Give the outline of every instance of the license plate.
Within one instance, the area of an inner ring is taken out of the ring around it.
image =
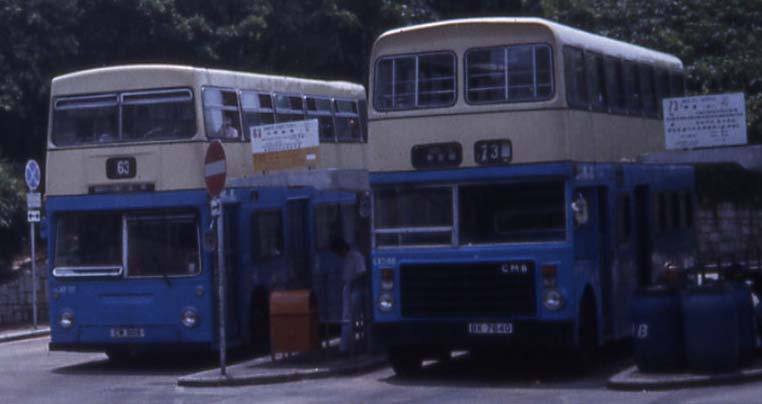
[[[110,328],[110,338],[145,338],[145,330],[142,328]]]
[[[508,335],[513,334],[513,323],[468,323],[468,334],[485,335]]]

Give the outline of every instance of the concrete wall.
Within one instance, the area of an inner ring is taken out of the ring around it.
[[[0,286],[0,326],[5,325],[19,323],[32,323],[33,316],[32,293],[33,286],[30,266],[26,265],[21,268],[16,278],[8,281]],[[45,261],[37,261],[37,267],[38,323],[48,323],[48,311],[46,277],[46,265]]]
[[[762,207],[737,205],[729,202],[722,202],[714,206],[699,205],[695,215],[699,255],[704,263],[736,263],[746,267],[758,267],[762,258]]]

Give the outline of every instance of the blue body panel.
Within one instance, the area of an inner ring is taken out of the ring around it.
[[[105,350],[117,346],[148,347],[171,345],[205,346],[213,349],[217,347],[216,278],[214,274],[217,252],[207,251],[201,246],[201,271],[197,275],[141,278],[120,277],[114,278],[58,278],[53,275],[58,215],[65,212],[151,212],[182,209],[197,212],[199,235],[208,229],[211,219],[207,194],[204,190],[171,192],[51,197],[46,201],[47,217],[48,249],[51,255],[48,266],[51,336],[51,348],[69,350]],[[315,266],[314,205],[320,203],[355,202],[355,193],[318,191],[312,188],[258,187],[229,189],[222,195],[226,227],[226,251],[229,257],[226,322],[231,345],[247,343],[251,336],[252,293],[257,290],[269,297],[269,290],[274,286],[285,289],[298,287],[290,276],[293,269],[289,258],[297,254],[289,240],[297,239],[304,270],[310,271]],[[279,259],[258,263],[252,254],[251,216],[260,210],[279,211],[283,222],[283,236],[286,250]],[[191,328],[181,325],[181,315],[188,307],[198,312],[199,324]],[[289,226],[288,208],[296,206],[302,211],[300,226]],[[74,314],[74,325],[66,330],[59,325],[61,314],[66,311]],[[114,336],[114,330],[127,330],[127,335]],[[140,335],[129,334],[140,329]]]
[[[695,240],[691,229],[676,228],[661,232],[654,231],[652,201],[661,191],[693,195],[694,180],[692,167],[605,163],[555,162],[506,166],[406,172],[372,173],[369,179],[373,190],[399,185],[410,186],[474,184],[496,185],[562,178],[565,184],[566,239],[558,241],[473,245],[466,244],[434,246],[374,247],[372,254],[372,282],[376,343],[388,349],[435,344],[442,346],[470,348],[485,343],[510,344],[516,337],[489,338],[467,332],[470,323],[514,323],[514,332],[531,345],[537,338],[553,334],[560,337],[553,340],[576,347],[583,299],[593,299],[598,328],[596,332],[599,342],[630,336],[631,331],[629,312],[631,296],[637,287],[658,277],[658,270],[667,261],[687,262],[695,253]],[[535,311],[529,315],[503,315],[487,314],[414,316],[402,314],[401,265],[411,264],[444,265],[463,265],[495,262],[534,262]],[[556,289],[562,294],[565,303],[560,309],[550,310],[543,305],[542,298],[545,291],[541,270],[544,265],[556,266]],[[381,292],[381,269],[394,269],[393,308],[388,311],[381,311],[377,303]],[[582,225],[576,225],[570,203],[579,195],[583,195],[589,209],[589,221]],[[426,330],[426,324],[437,329],[437,336]],[[565,327],[559,332],[559,324]]]

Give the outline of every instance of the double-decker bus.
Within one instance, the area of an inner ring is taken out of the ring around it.
[[[222,196],[225,212],[225,249],[229,279],[227,334],[231,345],[266,343],[269,290],[310,287],[312,271],[320,265],[317,257],[333,234],[362,244],[362,219],[355,209],[363,179],[367,183],[366,165],[365,92],[361,85],[169,65],[134,65],[82,71],[55,78],[52,83],[47,152],[46,203],[49,262],[51,350],[103,350],[111,357],[123,358],[145,347],[168,346],[218,347],[213,246],[203,241],[211,223],[207,192],[204,188],[204,156],[210,142],[220,140],[227,156],[228,189]],[[255,182],[262,170],[252,166],[252,149],[247,140],[257,125],[317,118],[320,144],[319,166],[295,180]],[[356,179],[356,189],[329,186],[337,174]],[[333,225],[319,234],[316,222]]]
[[[387,31],[376,40],[371,56],[369,101],[370,141],[370,171],[408,170],[425,166],[454,167],[491,164],[565,160],[592,161],[614,161],[664,149],[664,137],[660,118],[661,99],[684,95],[683,65],[677,57],[578,30],[545,20],[533,18],[482,18],[439,22]],[[434,157],[428,143],[442,152]]]
[[[372,288],[374,305],[374,340],[389,352],[394,369],[402,375],[416,370],[424,357],[458,348],[475,349],[520,341],[570,347],[585,354],[601,343],[630,335],[629,306],[633,290],[659,277],[664,265],[690,265],[696,241],[691,238],[694,181],[691,167],[622,164],[617,162],[649,151],[662,150],[664,142],[660,113],[661,98],[684,94],[683,65],[676,57],[535,18],[487,18],[446,21],[392,30],[378,37],[372,52],[369,98],[369,165],[372,194]],[[654,215],[665,218],[667,225],[652,222]]]

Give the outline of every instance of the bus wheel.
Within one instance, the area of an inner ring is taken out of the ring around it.
[[[394,371],[397,376],[405,378],[408,377],[412,377],[418,374],[422,366],[422,358],[414,352],[403,350],[394,350],[389,352],[389,360]]]

